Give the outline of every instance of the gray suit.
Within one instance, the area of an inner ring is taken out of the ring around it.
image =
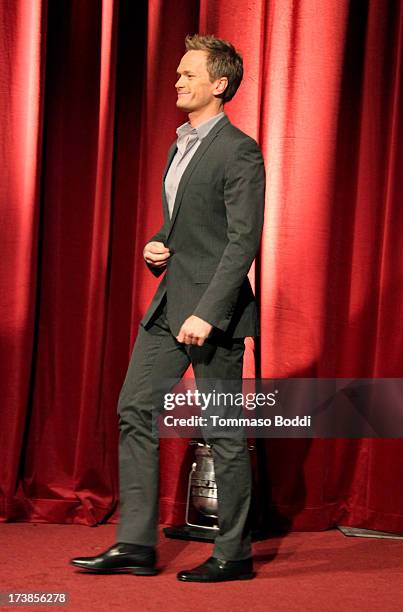
[[[256,142],[231,124],[225,115],[211,130],[198,149],[184,173],[179,185],[171,221],[169,217],[164,187],[162,193],[165,224],[151,240],[162,241],[170,250],[172,255],[168,262],[166,273],[142,321],[146,328],[166,292],[168,306],[167,317],[172,331],[176,336],[182,324],[189,315],[195,314],[232,337],[258,336],[258,322],[254,297],[247,275],[249,269],[259,247],[263,223],[264,201],[264,165],[260,150]],[[176,151],[175,143],[170,147],[164,178]],[[150,267],[156,276],[163,271]]]
[[[225,115],[210,131],[199,146],[180,180],[171,220],[163,188],[164,225],[151,240],[162,241],[171,253],[164,276],[141,323],[118,403],[120,436],[119,449],[120,491],[120,523],[118,527],[118,541],[154,546],[157,542],[159,441],[152,433],[152,414],[162,403],[161,393],[169,391],[161,386],[161,380],[179,380],[191,363],[199,387],[205,378],[236,381],[237,389],[241,391],[244,337],[258,335],[258,322],[254,297],[247,275],[260,243],[263,221],[265,176],[262,156],[256,142],[231,124]],[[207,439],[212,447],[218,493],[220,529],[215,542],[213,555],[230,561],[251,557],[250,525],[248,519],[251,489],[250,464],[246,441],[243,437]],[[175,339],[183,322],[193,313],[213,325],[213,331],[202,347],[181,344]],[[175,143],[170,147],[164,179],[176,150]],[[160,275],[164,270],[148,266],[155,275]]]

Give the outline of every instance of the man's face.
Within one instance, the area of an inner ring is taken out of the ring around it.
[[[220,80],[211,82],[207,69],[206,61],[207,59],[207,52],[200,50],[190,50],[183,56],[177,69],[178,79],[175,85],[178,94],[177,103],[177,107],[188,113],[202,110],[212,104],[217,99],[213,92],[217,93],[217,86]]]

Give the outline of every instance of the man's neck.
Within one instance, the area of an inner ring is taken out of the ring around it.
[[[205,109],[198,111],[192,112],[188,114],[188,118],[190,125],[194,128],[211,118],[224,111],[224,106],[220,104],[220,107],[212,109]]]

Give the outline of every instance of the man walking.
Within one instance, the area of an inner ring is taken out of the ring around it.
[[[159,442],[152,429],[153,415],[160,397],[155,392],[161,385],[161,375],[167,380],[179,380],[191,363],[197,381],[208,379],[238,381],[241,386],[245,336],[256,336],[259,332],[255,300],[247,275],[259,247],[263,223],[265,177],[262,155],[255,141],[231,124],[224,112],[224,105],[235,95],[243,76],[242,59],[231,44],[213,36],[186,36],[186,51],[177,69],[177,107],[188,114],[188,121],[177,129],[177,139],[170,148],[163,178],[164,225],[144,248],[143,256],[148,267],[156,276],[165,273],[141,323],[118,403],[119,427],[120,520],[115,544],[99,556],[71,559],[73,565],[92,571],[128,571],[141,575],[155,575],[158,513]],[[207,440],[212,447],[218,496],[218,533],[211,558],[195,568],[178,572],[178,579],[184,581],[210,582],[253,578],[250,524],[248,520],[251,491],[251,468],[245,437],[233,436]]]

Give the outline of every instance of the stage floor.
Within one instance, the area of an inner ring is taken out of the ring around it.
[[[288,612],[297,611],[331,611],[400,612],[403,608],[403,541],[345,537],[339,530],[320,532],[295,532],[280,538],[274,538],[254,544],[256,579],[249,581],[202,585],[182,583],[176,580],[177,571],[195,566],[210,556],[212,544],[168,539],[161,534],[159,549],[159,565],[162,571],[156,577],[138,577],[130,574],[110,575],[95,575],[82,572],[69,565],[69,559],[74,556],[93,556],[109,547],[115,540],[116,525],[106,525],[93,528],[76,525],[54,525],[35,523],[1,523],[0,528],[0,592],[68,592],[70,602],[63,607],[37,605],[5,607],[0,606],[0,610],[62,610],[87,612],[93,610],[153,611],[204,612],[208,609],[227,612],[260,611]]]

